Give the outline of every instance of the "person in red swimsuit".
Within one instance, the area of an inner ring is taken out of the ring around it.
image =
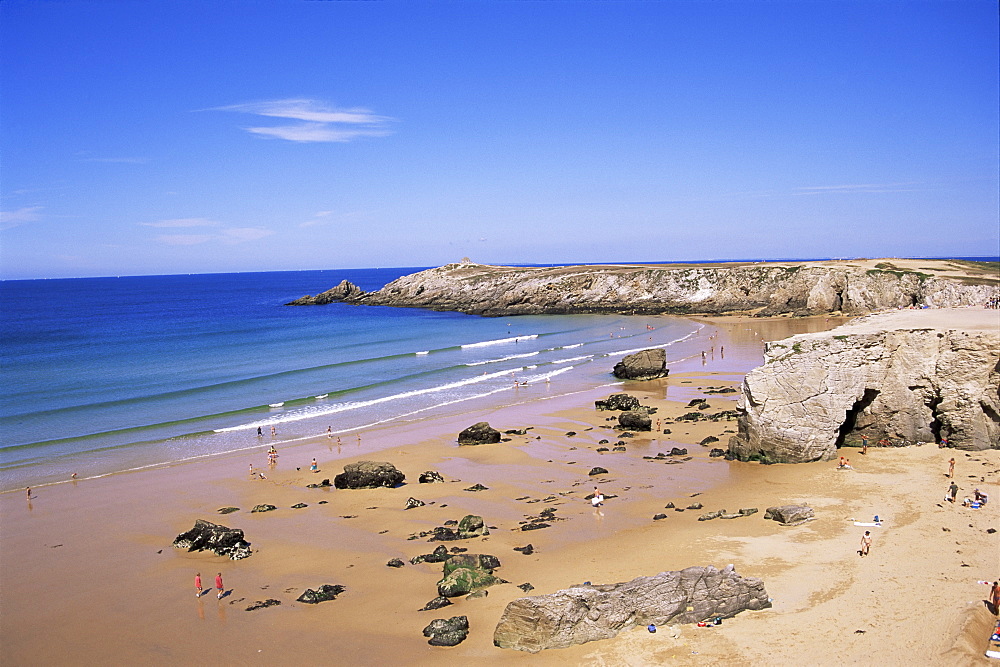
[[[216,575],[215,581],[215,585],[218,592],[218,599],[223,598],[224,586],[222,577],[221,572]]]

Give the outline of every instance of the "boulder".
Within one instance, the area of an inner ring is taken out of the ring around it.
[[[393,488],[403,483],[405,475],[388,462],[361,461],[344,465],[344,472],[334,476],[334,486],[338,489],[354,489],[386,487]]]
[[[254,507],[251,511],[251,513],[262,513],[276,510],[277,508],[276,506],[269,504],[259,504]]]
[[[599,475],[608,474],[609,472],[608,470],[602,467],[595,467],[587,474],[590,476],[595,476]]]
[[[627,411],[620,414],[618,419],[620,428],[638,431],[651,431],[652,426],[652,421],[649,414],[639,411]]]
[[[666,357],[665,350],[661,348],[654,348],[640,351],[626,356],[614,366],[613,372],[614,376],[620,379],[641,380],[648,380],[666,377],[669,372],[666,366]]]
[[[418,555],[410,560],[411,564],[417,564],[421,562],[435,563],[439,562],[443,562],[449,559],[451,555],[445,546],[440,545],[430,554]]]
[[[498,647],[515,649],[534,653],[549,648],[559,648],[612,637],[629,628],[651,624],[693,623],[716,617],[731,617],[745,610],[760,610],[771,606],[761,579],[739,576],[730,565],[720,571],[710,565],[637,578],[629,582],[606,585],[580,585],[548,595],[519,598],[508,604],[495,630],[493,643]]]
[[[769,507],[765,511],[764,519],[772,519],[784,525],[796,525],[814,518],[814,511],[811,507],[798,505],[786,505],[782,506]]]
[[[633,411],[640,408],[640,403],[638,399],[625,393],[611,394],[607,399],[595,401],[595,406],[597,410]]]
[[[442,475],[435,471],[426,471],[420,475],[418,479],[418,483],[440,483],[445,481]]]
[[[462,615],[446,619],[436,619],[423,629],[423,635],[430,638],[428,644],[436,646],[454,646],[465,640],[468,635],[469,627],[467,616]]]
[[[476,445],[497,443],[501,441],[501,432],[493,428],[486,422],[479,422],[463,430],[458,436],[458,445]]]
[[[194,551],[210,550],[219,555],[235,560],[245,558],[251,555],[250,544],[244,540],[244,533],[241,529],[230,528],[203,520],[198,519],[191,530],[177,536],[172,544],[176,548],[186,548],[189,552]]]
[[[670,454],[672,456],[684,456],[688,455],[688,450],[685,448],[679,448],[675,447],[671,449]]]
[[[296,599],[297,601],[309,604],[316,604],[325,601],[333,600],[347,589],[343,586],[337,585],[324,584],[319,587],[318,590],[306,589],[304,593]]]
[[[404,568],[405,562],[398,558],[394,558],[389,560],[386,564],[388,567],[399,568]]]
[[[404,509],[407,510],[418,507],[424,506],[427,504],[420,500],[410,497],[407,501],[405,505]]]

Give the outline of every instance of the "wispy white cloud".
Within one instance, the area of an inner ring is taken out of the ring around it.
[[[152,222],[139,223],[139,225],[160,228],[176,228],[199,227],[217,227],[222,226],[222,223],[204,218],[182,218],[178,219],[168,219]]]
[[[149,158],[139,157],[107,157],[103,158],[97,157],[92,157],[88,158],[81,158],[80,162],[101,163],[134,164],[145,164],[149,162]]]
[[[311,219],[298,224],[299,228],[306,228],[321,225],[327,225],[339,223],[353,224],[370,216],[374,212],[361,210],[337,214],[333,211],[321,211],[314,213]]]
[[[188,246],[199,245],[212,242],[230,245],[262,239],[273,234],[273,230],[257,227],[228,227],[220,222],[205,218],[181,218],[139,223],[142,226],[173,229],[191,228],[205,228],[203,233],[189,233],[161,234],[155,237],[156,242],[164,245],[175,246]]]
[[[921,190],[916,186],[920,183],[908,182],[906,183],[871,184],[852,184],[813,186],[795,188],[793,194],[798,195],[843,194],[874,193],[903,192],[911,192]]]
[[[282,99],[216,107],[207,110],[245,113],[274,118],[292,119],[301,122],[286,125],[245,127],[246,132],[302,143],[321,142],[347,142],[360,137],[385,136],[392,133],[388,126],[393,119],[385,116],[380,116],[362,108],[338,109],[317,101],[308,99]]]
[[[22,207],[18,209],[10,211],[0,211],[0,230],[5,230],[40,220],[42,217],[40,213],[44,207],[38,206],[32,206],[28,207]]]

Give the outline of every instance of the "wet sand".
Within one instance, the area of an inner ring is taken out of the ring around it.
[[[659,380],[547,398],[556,388],[522,387],[525,403],[497,410],[470,405],[469,414],[365,431],[360,446],[353,435],[282,448],[275,468],[266,467],[267,438],[260,451],[41,488],[29,505],[21,492],[0,495],[2,603],[0,635],[6,664],[345,664],[519,663],[544,664],[901,664],[905,663],[968,664],[983,655],[986,587],[974,582],[998,577],[999,533],[987,534],[1000,504],[1000,451],[967,454],[928,446],[854,453],[850,472],[828,463],[767,466],[708,458],[711,447],[725,447],[736,421],[675,422],[693,399],[707,399],[710,413],[734,408],[737,394],[705,394],[706,388],[735,387],[759,358],[761,341],[836,325],[836,320],[715,320],[716,338],[706,341],[706,365]],[[532,655],[493,647],[492,634],[507,602],[525,594],[515,586],[529,581],[541,595],[585,581],[609,583],[689,566],[732,564],[743,575],[762,577],[774,609],[741,614],[715,629],[680,626],[651,635],[643,629],[624,632],[615,639]],[[503,565],[496,573],[511,584],[491,587],[486,598],[465,600],[438,611],[416,611],[434,597],[442,566],[407,561],[440,545],[408,537],[470,513],[482,515],[492,528],[487,538],[443,544],[497,556]],[[256,551],[241,562],[173,549],[170,542],[199,518],[243,529]],[[592,402],[622,389],[640,398],[670,432],[625,438],[627,452],[596,452],[620,440],[605,412],[595,411]],[[304,487],[341,472],[345,463],[365,459],[390,461],[407,475],[400,488],[348,491]],[[468,615],[471,636],[454,648],[429,647],[420,632],[432,619]],[[980,511],[943,503],[948,457],[958,460],[957,481],[963,494],[978,485],[995,500]],[[454,440],[461,429],[483,419],[500,430],[533,427],[501,444],[458,447]],[[815,507],[817,520],[791,529],[763,519],[766,506],[799,502]],[[856,554],[862,531],[850,519],[876,515],[885,519],[867,559]],[[294,602],[303,590],[336,583],[348,588],[337,600],[313,606]],[[194,596],[193,576],[198,570],[209,589],[218,570],[226,577],[227,597]],[[741,519],[697,522],[703,511],[758,507],[761,513]],[[520,522],[552,506],[559,520],[544,530],[520,531]],[[691,458],[678,464],[644,458],[685,446]],[[597,481],[609,499],[599,513],[584,499]],[[445,484],[418,484],[424,470],[440,471]],[[282,606],[246,612],[248,604],[271,597]],[[678,512],[663,508],[669,501],[681,508],[697,500],[705,510]],[[268,479],[251,479],[246,470],[252,461]],[[249,513],[260,502],[278,506],[272,513]],[[512,548],[531,543],[536,552],[526,557]],[[391,557],[408,562],[402,569],[385,566]],[[609,469],[608,475],[589,477],[594,465]],[[405,511],[410,496],[428,504]],[[312,456],[320,462],[318,474],[307,471]],[[240,512],[221,516],[216,509],[237,506]],[[710,435],[721,442],[700,445]],[[465,491],[476,483],[488,490]]]

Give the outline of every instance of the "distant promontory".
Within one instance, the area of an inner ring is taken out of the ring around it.
[[[805,262],[777,262],[651,265],[591,265],[544,267],[515,267],[483,265],[464,261],[403,276],[376,291],[366,292],[346,280],[326,292],[297,299],[286,305],[320,305],[333,302],[455,311],[486,316],[592,313],[641,314],[683,314],[816,315],[834,313],[857,315],[881,310],[912,307],[959,307],[985,304],[1000,295],[1000,268],[994,263],[957,260],[861,259]]]

